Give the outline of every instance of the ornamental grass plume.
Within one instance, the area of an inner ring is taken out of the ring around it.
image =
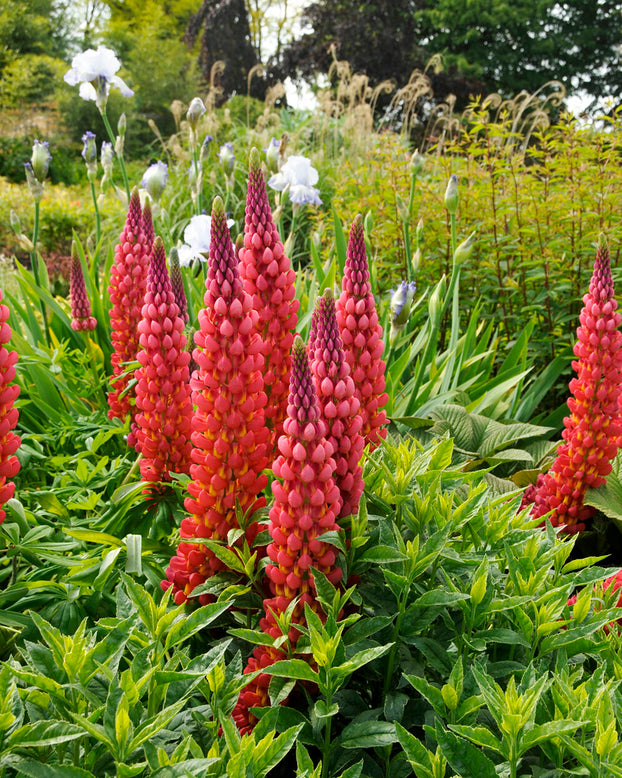
[[[251,151],[245,219],[244,245],[240,250],[240,275],[259,315],[258,330],[264,343],[264,379],[267,402],[265,412],[266,422],[272,433],[271,444],[274,454],[287,411],[287,398],[291,367],[291,351],[297,319],[298,301],[295,297],[294,280],[295,276],[273,220],[262,170],[259,151],[253,147]]]
[[[305,347],[300,337],[295,337],[287,417],[284,423],[284,431],[278,442],[279,454],[272,466],[277,479],[272,483],[274,502],[270,512],[269,530],[272,540],[267,550],[270,562],[265,569],[273,596],[264,600],[265,617],[259,622],[263,631],[276,640],[283,634],[278,622],[295,599],[296,603],[291,613],[286,645],[280,649],[262,645],[256,647],[244,672],[248,673],[266,667],[295,650],[300,633],[296,626],[304,624],[304,605],[319,610],[312,568],[324,573],[332,584],[337,585],[343,573],[336,565],[336,552],[334,546],[320,539],[324,533],[339,530],[336,521],[341,503],[339,490],[332,476],[335,470],[332,443],[326,438],[328,427],[322,417]],[[241,733],[251,731],[256,721],[249,709],[269,704],[268,688],[270,676],[262,673],[241,691],[233,716]]]
[[[383,331],[379,321],[371,288],[369,270],[364,238],[362,217],[358,214],[352,225],[349,237],[341,294],[336,304],[336,314],[346,356],[361,406],[360,412],[363,420],[361,434],[372,451],[386,436],[387,417],[383,408],[388,399],[385,389],[385,362],[381,359],[384,346],[382,338]]]
[[[238,273],[238,264],[229,233],[222,200],[217,196],[213,205],[211,225],[211,241],[203,309],[199,313],[199,329],[196,333],[194,357],[199,369],[191,377],[192,396],[196,409],[192,422],[192,453],[191,480],[185,505],[191,515],[183,520],[181,526],[182,538],[226,540],[230,530],[240,527],[239,518],[248,519],[253,512],[265,505],[265,498],[259,495],[268,483],[263,470],[268,466],[267,447],[269,432],[265,425],[264,410],[266,399],[261,371],[263,363],[262,342],[257,330],[258,315]],[[162,582],[163,589],[173,588],[174,602],[183,603],[194,588],[226,567],[205,545],[183,541],[167,569],[167,580]],[[245,541],[252,543],[260,527],[256,522],[245,527]],[[200,595],[199,602],[207,602],[207,596]]]
[[[135,371],[136,385],[136,448],[141,453],[140,466],[142,478],[150,482],[171,481],[170,471],[187,474],[190,468],[192,403],[189,382],[189,368],[190,356],[185,349],[184,322],[180,315],[167,270],[163,241],[158,237],[154,242],[141,320],[138,325],[140,348],[136,356],[141,366]]]
[[[3,295],[0,289],[0,525],[7,515],[3,508],[7,501],[13,497],[15,485],[11,480],[19,471],[21,465],[15,453],[21,444],[21,438],[13,432],[18,420],[19,413],[14,404],[20,392],[19,386],[11,383],[15,379],[16,370],[15,365],[19,356],[14,350],[10,351],[6,348],[11,336],[11,329],[8,323],[9,309],[7,305],[1,302]]]
[[[70,297],[72,321],[71,322],[71,328],[76,331],[81,331],[86,330],[91,331],[95,329],[97,325],[97,321],[91,314],[91,306],[87,295],[83,273],[82,265],[78,253],[75,241],[72,244],[70,278]]]
[[[141,319],[150,258],[149,231],[145,234],[138,190],[134,189],[131,196],[126,222],[115,250],[115,256],[111,271],[108,290],[111,302],[110,320],[112,332],[111,336],[113,351],[111,358],[113,370],[111,380],[112,388],[108,395],[109,419],[118,418],[124,421],[128,415],[134,416],[134,389],[128,386],[133,374],[128,370],[128,363],[135,361],[139,343],[138,325]],[[127,442],[132,446],[137,442],[133,427]]]
[[[564,419],[563,443],[557,448],[557,456],[550,471],[540,479],[532,493],[535,503],[532,511],[533,517],[541,517],[551,511],[550,520],[553,526],[560,526],[566,533],[575,533],[585,529],[585,521],[593,515],[594,509],[583,504],[587,487],[595,488],[605,483],[605,478],[611,471],[611,462],[622,445],[622,423],[620,405],[622,389],[622,333],[618,330],[622,316],[616,310],[608,247],[605,238],[600,236],[589,292],[584,297],[574,354],[578,358],[571,364],[578,375],[571,380],[569,387],[573,396],[568,399],[570,415]]]
[[[315,379],[315,385],[322,416],[328,427],[327,438],[333,447],[333,456],[336,465],[334,479],[339,489],[342,501],[339,518],[357,513],[360,499],[364,486],[360,461],[363,453],[364,440],[360,432],[362,421],[360,413],[360,402],[357,398],[349,364],[346,359],[336,317],[335,301],[331,289],[327,288],[317,302],[312,318],[312,332],[315,336],[308,347],[312,373]]]

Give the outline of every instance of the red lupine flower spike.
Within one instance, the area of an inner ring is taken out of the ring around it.
[[[12,383],[15,378],[16,370],[15,366],[18,359],[17,353],[6,348],[11,336],[11,329],[8,323],[9,309],[7,305],[1,302],[3,295],[0,289],[0,525],[7,515],[3,508],[7,501],[13,497],[15,485],[10,479],[14,478],[20,469],[20,462],[15,454],[21,443],[21,438],[13,432],[17,424],[19,413],[14,404],[20,392],[19,386]]]
[[[140,366],[136,371],[136,426],[137,448],[141,453],[140,468],[143,479],[152,482],[172,480],[168,472],[188,473],[190,468],[192,407],[188,367],[191,357],[185,349],[186,338],[183,332],[184,327],[168,276],[164,246],[159,236],[154,242],[141,321],[138,326],[141,347],[137,355]]]
[[[125,225],[115,250],[115,257],[110,276],[109,292],[111,303],[110,319],[112,332],[111,337],[113,349],[111,360],[113,369],[112,388],[108,396],[109,409],[108,414],[110,419],[116,417],[124,421],[127,416],[134,413],[134,390],[127,387],[132,375],[127,370],[127,364],[135,361],[138,348],[138,324],[142,317],[142,308],[146,290],[147,276],[151,249],[142,228],[142,216],[138,189],[132,192]],[[128,445],[135,445],[135,435],[133,431],[128,437]]]
[[[71,326],[75,331],[87,330],[91,331],[95,329],[97,325],[97,321],[91,314],[91,308],[86,290],[82,267],[75,242],[72,242],[72,255],[70,275],[70,293],[71,311],[72,317]]]
[[[172,248],[169,255],[170,271],[170,276],[172,288],[177,303],[180,310],[180,315],[186,324],[189,320],[188,307],[179,260],[178,252],[176,248]]]
[[[258,330],[264,343],[264,381],[268,398],[265,413],[267,426],[272,430],[272,448],[276,454],[276,443],[280,435],[287,408],[287,397],[291,364],[290,352],[293,341],[299,303],[295,297],[294,280],[295,275],[287,256],[272,217],[258,150],[251,149],[245,220],[244,246],[240,249],[240,275],[259,315]]]
[[[190,380],[196,409],[192,424],[192,476],[185,505],[191,516],[182,521],[181,534],[183,538],[226,539],[230,530],[239,527],[238,515],[245,517],[265,505],[265,499],[258,496],[268,483],[263,471],[268,465],[266,450],[269,432],[264,419],[265,396],[261,371],[263,365],[262,342],[257,330],[258,316],[238,274],[238,265],[227,226],[222,200],[217,196],[212,206],[211,241],[203,309],[199,313],[199,329],[195,335],[194,359],[199,367]],[[192,589],[226,566],[202,545],[182,542],[168,568],[163,588],[174,587],[174,599],[178,604],[184,601]],[[253,522],[246,530],[245,539],[251,544],[260,526]],[[207,601],[206,595],[200,595],[200,602]]]
[[[296,601],[288,634],[289,650],[294,649],[300,634],[295,625],[304,623],[304,605],[318,609],[312,568],[319,570],[335,585],[341,580],[342,570],[336,566],[336,553],[333,546],[321,540],[323,533],[339,530],[336,520],[341,504],[339,490],[332,476],[335,470],[332,443],[326,438],[327,426],[321,415],[305,346],[298,335],[294,342],[287,417],[284,423],[284,431],[278,442],[279,455],[273,464],[274,475],[281,481],[273,481],[274,503],[270,511],[269,529],[272,541],[267,550],[271,563],[266,568],[273,597],[264,600],[265,617],[259,622],[262,630],[274,638],[282,636],[276,618],[285,613],[295,597]],[[255,722],[248,708],[267,704],[267,676],[262,674],[241,692],[233,717],[243,732],[253,728]],[[259,646],[253,653],[247,671],[271,664],[283,655],[271,647]]]
[[[336,466],[334,477],[341,494],[342,503],[339,518],[357,513],[359,502],[364,486],[360,462],[364,446],[364,440],[360,432],[362,425],[359,400],[356,396],[355,387],[344,351],[336,317],[335,301],[331,289],[327,288],[317,302],[313,315],[315,322],[315,343],[310,343],[309,354],[317,393],[323,417],[328,426],[328,439],[333,447]]]
[[[362,432],[365,442],[373,451],[386,436],[387,417],[383,408],[388,399],[385,389],[385,364],[381,357],[383,352],[382,327],[379,323],[371,287],[362,219],[358,214],[353,223],[350,233],[341,294],[336,304],[337,318],[346,356],[361,405],[361,414],[363,421]]]
[[[578,358],[571,364],[578,375],[571,380],[569,388],[573,396],[568,399],[570,415],[564,419],[563,443],[557,448],[557,456],[550,471],[540,479],[534,491],[535,503],[532,513],[537,518],[551,511],[550,520],[554,526],[561,526],[565,532],[573,533],[585,530],[585,521],[593,515],[594,509],[583,504],[586,488],[602,486],[611,470],[611,462],[622,445],[622,422],[619,403],[622,399],[622,333],[618,330],[622,317],[616,309],[608,248],[605,239],[601,235],[589,291],[584,297],[574,354]]]

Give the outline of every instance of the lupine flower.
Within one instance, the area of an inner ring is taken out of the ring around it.
[[[81,154],[85,162],[87,169],[87,176],[90,182],[96,178],[97,172],[97,155],[96,134],[90,131],[86,131],[82,137],[83,147]]]
[[[391,326],[389,340],[390,344],[394,342],[398,334],[405,326],[408,320],[416,291],[416,282],[410,282],[402,281],[395,290],[391,292],[390,310],[391,316]]]
[[[571,364],[578,375],[571,380],[569,388],[573,396],[568,399],[570,415],[564,419],[563,443],[557,448],[557,456],[550,471],[543,477],[535,490],[535,503],[532,513],[536,518],[552,511],[550,519],[553,526],[561,526],[566,533],[575,533],[585,529],[585,521],[593,515],[594,509],[583,504],[586,488],[602,486],[611,470],[611,463],[622,443],[622,423],[619,404],[622,392],[622,333],[618,330],[622,318],[615,299],[607,243],[601,235],[589,291],[584,297],[574,354],[578,359]]]
[[[333,457],[333,445],[327,438],[327,424],[322,418],[304,343],[298,336],[294,343],[288,410],[283,433],[278,443],[280,453],[273,465],[273,472],[280,481],[273,481],[274,503],[270,511],[269,529],[272,541],[267,550],[271,563],[265,568],[273,597],[264,600],[265,617],[260,621],[261,629],[275,639],[282,635],[276,618],[285,613],[293,599],[298,598],[291,619],[291,626],[287,636],[290,650],[294,649],[300,634],[295,625],[304,623],[304,605],[318,609],[312,568],[319,570],[335,585],[341,580],[342,570],[336,566],[336,548],[320,539],[324,533],[338,530],[336,520],[341,504],[339,490],[332,476],[336,466]],[[243,689],[233,713],[234,720],[242,732],[252,730],[255,720],[248,708],[268,704],[268,675],[262,674]],[[284,654],[269,646],[257,646],[245,672],[267,667]]]
[[[235,160],[235,155],[233,151],[233,146],[231,142],[227,142],[221,146],[218,155],[221,167],[227,176],[229,176],[233,173]]]
[[[306,204],[321,205],[322,201],[319,196],[319,190],[313,185],[317,183],[319,177],[316,169],[312,167],[309,158],[294,155],[288,158],[281,168],[279,172],[274,174],[268,181],[268,186],[278,191],[283,191],[289,184],[289,194],[291,202],[300,205]]]
[[[185,324],[189,320],[187,300],[183,283],[180,267],[178,252],[176,248],[171,248],[169,256],[171,286],[180,312],[180,315]]]
[[[79,92],[81,99],[95,101],[100,111],[105,108],[111,86],[118,88],[123,96],[131,97],[134,93],[121,78],[116,75],[121,65],[113,51],[104,46],[100,45],[97,50],[89,49],[74,56],[71,69],[64,76],[65,82],[73,86],[80,84]]]
[[[313,314],[313,331],[316,335],[309,343],[309,356],[322,416],[328,427],[327,438],[333,447],[335,466],[334,479],[340,491],[341,499],[340,518],[357,513],[359,502],[364,486],[360,462],[364,446],[364,440],[361,434],[362,420],[360,413],[360,401],[356,395],[350,367],[346,359],[336,317],[335,302],[331,289],[327,288],[316,304]]]
[[[72,245],[72,258],[70,274],[70,295],[72,319],[71,324],[72,329],[77,331],[86,330],[93,331],[97,325],[97,321],[91,314],[91,308],[86,290],[82,267],[75,242]]]
[[[151,206],[148,200],[144,206],[142,212],[142,214],[143,247],[147,257],[151,256],[155,236]]]
[[[145,172],[142,179],[141,184],[155,203],[158,203],[168,179],[168,168],[165,162],[158,161],[150,166]]]
[[[239,527],[238,516],[246,518],[265,504],[265,499],[258,496],[268,481],[262,472],[268,464],[266,449],[268,433],[264,420],[265,396],[261,372],[262,360],[262,343],[257,331],[257,314],[238,274],[238,266],[228,229],[222,200],[217,197],[213,205],[211,225],[211,243],[203,308],[198,315],[200,329],[196,332],[194,357],[199,369],[192,375],[191,384],[196,411],[192,423],[192,476],[185,505],[191,516],[183,520],[181,526],[182,538],[225,540],[230,530]],[[182,542],[167,569],[167,580],[162,583],[163,590],[173,586],[176,604],[184,602],[193,589],[225,566],[201,544]],[[245,539],[250,543],[254,540],[259,526],[252,522],[246,529]],[[207,601],[202,594],[199,601]]]
[[[179,262],[182,267],[189,266],[194,259],[205,263],[210,250],[211,217],[205,214],[200,214],[191,217],[190,221],[184,231],[184,244],[178,248]],[[230,229],[236,222],[232,219],[227,219],[227,227]]]
[[[268,401],[266,408],[266,422],[272,431],[272,446],[274,451],[286,414],[291,365],[291,351],[297,319],[299,301],[295,298],[294,279],[295,275],[285,251],[272,217],[258,151],[251,149],[249,176],[245,217],[244,245],[240,250],[240,272],[246,291],[251,295],[255,309],[259,312],[258,330],[264,343],[264,379]]]
[[[595,609],[598,610],[602,609],[602,602],[606,597],[608,591],[614,593],[622,589],[622,570],[619,570],[613,575],[604,580],[601,584],[596,584],[594,588],[594,593],[597,599]],[[573,607],[577,601],[577,595],[573,595],[567,602],[568,607]],[[622,592],[614,606],[618,608],[622,608]],[[613,625],[613,621],[603,627],[604,631],[608,633]],[[617,620],[617,624],[622,624],[622,618]]]
[[[142,308],[145,296],[150,255],[146,243],[146,238],[143,228],[143,221],[138,190],[134,189],[131,196],[126,222],[115,250],[115,258],[111,270],[108,290],[111,302],[110,320],[112,332],[111,336],[113,351],[111,358],[113,370],[112,388],[108,395],[109,410],[108,415],[110,419],[116,417],[124,421],[127,416],[134,413],[134,391],[127,388],[132,375],[127,372],[128,364],[136,359],[139,337],[137,328],[142,316]],[[135,444],[134,433],[128,439],[129,446]]]
[[[9,309],[7,305],[1,302],[3,295],[0,289],[0,524],[4,521],[6,514],[3,507],[13,496],[15,488],[14,482],[10,480],[16,476],[20,468],[20,463],[15,453],[20,446],[21,440],[13,431],[17,424],[19,413],[14,404],[20,392],[19,386],[13,383],[16,372],[15,365],[19,356],[14,350],[10,351],[6,348],[11,336],[11,329],[8,323]]]
[[[190,466],[192,406],[188,370],[190,356],[185,349],[186,337],[183,332],[184,326],[167,271],[164,245],[159,237],[154,241],[141,320],[138,325],[140,348],[136,356],[141,366],[135,371],[136,385],[136,426],[137,448],[141,452],[140,468],[143,479],[152,482],[172,480],[169,471],[188,474]]]
[[[362,220],[360,215],[355,218],[350,233],[341,294],[336,304],[337,318],[347,360],[351,369],[357,395],[361,403],[361,414],[363,421],[361,433],[372,450],[379,445],[381,439],[385,438],[387,418],[383,408],[389,398],[385,392],[385,364],[381,358],[384,346],[382,339],[382,328],[379,323],[371,287]]]

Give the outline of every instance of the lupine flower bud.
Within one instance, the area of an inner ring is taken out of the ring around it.
[[[536,518],[551,512],[550,521],[555,526],[561,526],[565,532],[573,533],[585,530],[585,521],[593,515],[594,509],[584,505],[583,501],[587,488],[601,486],[612,469],[610,462],[622,445],[622,423],[620,405],[622,390],[622,334],[619,329],[622,316],[617,312],[607,244],[601,235],[589,291],[584,297],[574,354],[578,359],[571,364],[578,375],[569,382],[572,395],[567,402],[571,414],[564,419],[563,443],[557,448],[557,456],[550,471],[542,478],[535,490],[535,503],[532,513]]]
[[[184,326],[167,271],[164,246],[159,236],[154,242],[141,317],[138,327],[140,348],[136,356],[141,366],[136,370],[136,426],[137,450],[141,452],[140,468],[143,479],[152,482],[172,480],[169,472],[188,473],[190,468],[192,407],[188,368],[190,356],[185,349],[186,337],[183,332]]]
[[[97,172],[97,154],[96,135],[92,132],[88,131],[82,136],[83,148],[81,154],[85,161],[87,169],[87,176],[90,182],[96,178]]]
[[[391,318],[390,342],[393,343],[398,334],[405,326],[408,320],[416,291],[416,282],[410,282],[402,281],[396,289],[391,294],[391,300],[390,304]]]
[[[333,457],[336,465],[333,476],[340,491],[341,499],[340,518],[357,513],[359,502],[364,486],[360,462],[364,446],[364,440],[361,434],[362,420],[360,413],[360,401],[357,397],[350,367],[346,359],[336,317],[335,301],[331,289],[327,288],[317,302],[312,318],[312,327],[309,344],[311,368],[322,416],[328,426],[327,439],[333,447]]]
[[[336,464],[332,457],[333,446],[326,437],[327,425],[321,416],[305,346],[298,336],[294,342],[287,418],[278,445],[280,454],[272,465],[276,479],[272,485],[274,503],[271,509],[269,530],[272,540],[267,552],[271,562],[265,569],[273,596],[264,601],[265,616],[260,622],[261,629],[275,639],[282,635],[276,619],[286,613],[293,599],[298,598],[291,617],[291,626],[287,636],[290,648],[294,649],[300,633],[295,624],[304,624],[304,605],[318,609],[314,578],[310,568],[321,570],[334,585],[340,581],[342,572],[336,565],[336,549],[321,539],[324,533],[338,530],[336,520],[341,502],[339,490],[332,477]],[[242,732],[252,730],[255,720],[248,708],[268,704],[268,676],[263,673],[241,692],[232,716]],[[284,654],[270,647],[260,646],[255,649],[245,672],[267,667]]]
[[[47,176],[51,159],[52,159],[49,149],[49,145],[47,141],[41,142],[35,139],[33,146],[31,160],[32,170],[37,180],[42,184]]]
[[[450,214],[455,214],[458,206],[459,197],[458,188],[458,178],[456,174],[452,174],[449,179],[444,198],[445,207]]]
[[[363,419],[362,434],[366,442],[373,450],[386,435],[387,416],[383,408],[389,398],[385,392],[385,364],[381,357],[383,351],[382,328],[379,323],[371,288],[361,215],[355,218],[350,233],[341,294],[336,304],[337,318],[347,360],[351,369],[358,399],[361,403],[361,415]]]
[[[183,283],[179,261],[179,256],[177,248],[171,248],[169,256],[170,272],[170,276],[172,288],[180,312],[180,316],[186,324],[189,318],[187,300]]]
[[[167,182],[168,176],[168,168],[165,162],[158,161],[150,166],[144,174],[142,179],[141,184],[155,203],[158,203]]]
[[[110,419],[116,417],[124,421],[127,415],[134,413],[134,393],[128,386],[131,375],[127,373],[127,364],[135,360],[138,349],[138,324],[141,320],[150,258],[149,237],[145,234],[138,190],[134,189],[131,196],[126,222],[115,250],[115,256],[110,275],[109,293],[111,302],[110,319],[112,332],[111,336],[113,351],[111,358],[113,370],[111,381],[113,387],[108,395],[109,410],[108,415]],[[128,440],[129,445],[135,445],[135,438],[132,433]]]
[[[257,327],[263,342],[265,388],[268,399],[265,412],[267,424],[272,432],[271,445],[274,452],[287,410],[287,397],[291,365],[291,349],[296,325],[299,302],[295,297],[294,281],[295,275],[274,223],[269,203],[258,149],[251,149],[248,186],[245,216],[244,247],[240,249],[240,275],[259,315]]]
[[[265,499],[258,496],[268,481],[263,471],[267,465],[266,446],[268,434],[264,419],[265,397],[261,372],[262,362],[262,343],[257,331],[257,314],[238,274],[238,264],[231,242],[222,200],[216,197],[212,209],[210,250],[203,309],[198,314],[200,329],[196,332],[194,357],[198,367],[191,380],[195,412],[192,423],[192,476],[185,505],[191,515],[182,521],[181,538],[226,539],[230,530],[239,527],[238,515],[246,519],[256,510],[265,505]],[[174,587],[173,599],[177,604],[183,603],[194,588],[226,566],[201,544],[182,542],[167,569],[167,580],[162,582],[163,589]],[[258,523],[251,523],[245,530],[245,541],[252,543],[258,530]],[[199,595],[200,602],[207,602],[206,596]]]
[[[70,295],[72,319],[71,324],[72,329],[77,331],[86,330],[93,331],[97,325],[97,321],[91,314],[91,309],[86,290],[82,267],[78,253],[75,241],[72,244],[72,250],[71,255],[72,259],[70,275]]]
[[[194,131],[200,118],[206,113],[206,106],[200,97],[196,97],[192,99],[186,114],[186,118],[192,130]]]
[[[20,468],[19,460],[15,454],[21,443],[20,437],[12,431],[17,425],[19,413],[14,404],[20,392],[19,386],[13,383],[16,372],[15,365],[18,359],[16,351],[10,351],[6,348],[11,336],[11,329],[8,323],[9,313],[8,306],[1,302],[3,295],[0,289],[0,524],[4,521],[6,514],[2,507],[13,497],[15,486],[14,482],[10,480],[16,476]]]

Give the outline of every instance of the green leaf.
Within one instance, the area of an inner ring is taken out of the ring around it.
[[[439,607],[443,607],[455,605],[460,601],[470,599],[470,595],[465,593],[455,592],[439,589],[434,589],[426,592],[413,602],[410,608]]]
[[[96,778],[93,773],[84,769],[67,765],[59,766],[47,763],[43,763],[15,755],[10,755],[7,760],[8,764],[25,776],[29,778]]]
[[[269,666],[263,669],[264,673],[277,676],[299,680],[309,681],[315,683],[319,682],[319,674],[311,668],[308,663],[300,659],[292,659],[290,660],[280,660]]]
[[[503,744],[488,728],[462,725],[450,725],[450,729],[463,737],[468,739],[477,745],[488,748],[498,753],[503,756],[504,752]]]
[[[494,763],[479,749],[468,741],[458,737],[450,731],[444,730],[439,722],[437,722],[435,732],[436,738],[444,756],[453,770],[462,778],[499,778]]]
[[[10,748],[23,747],[42,747],[55,745],[81,737],[85,734],[81,728],[73,724],[61,721],[37,721],[31,724],[27,724],[14,731],[8,739],[7,744]]]
[[[509,629],[501,628],[494,628],[487,630],[481,630],[472,634],[472,639],[481,639],[486,643],[491,642],[505,644],[529,646],[529,642],[525,639],[523,635]]]
[[[387,653],[394,643],[390,643],[382,646],[366,649],[356,653],[349,659],[338,666],[333,668],[334,672],[343,673],[349,675],[364,665]]]
[[[264,775],[279,763],[290,750],[296,741],[302,727],[302,725],[298,725],[290,728],[280,734],[269,744],[264,753],[257,755],[254,760],[254,774]],[[270,737],[271,735],[265,736]]]
[[[541,725],[536,725],[523,736],[520,747],[523,753],[539,743],[548,740],[552,739],[563,733],[576,733],[589,723],[588,721],[554,720]]]
[[[187,615],[181,614],[179,620],[173,623],[165,639],[165,646],[166,650],[185,641],[197,632],[210,624],[224,612],[230,608],[231,604],[228,600],[209,604],[201,607]]]
[[[144,743],[152,738],[158,732],[163,729],[186,704],[186,700],[182,699],[162,710],[154,716],[148,719],[136,729],[133,736],[129,742],[127,752],[130,753]]]
[[[391,722],[377,721],[366,721],[352,723],[346,726],[343,730],[338,742],[342,748],[351,749],[372,748],[388,746],[397,741],[395,724]]]
[[[396,733],[400,744],[408,761],[413,768],[417,776],[421,775],[424,778],[434,778],[433,766],[429,751],[418,739],[404,728],[401,724],[396,723]]]
[[[395,547],[384,545],[378,545],[369,549],[362,554],[359,560],[365,562],[373,562],[381,564],[404,561],[408,559],[407,555],[401,552]]]

